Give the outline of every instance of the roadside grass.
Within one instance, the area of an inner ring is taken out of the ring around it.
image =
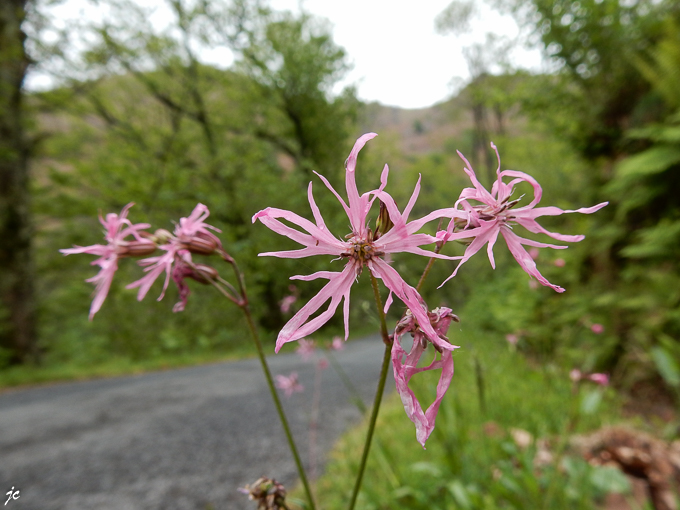
[[[48,358],[43,364],[34,364],[0,367],[0,392],[7,389],[72,381],[77,381],[137,374],[250,358],[257,355],[252,341],[229,345],[229,347],[222,349],[205,349],[177,352],[159,352],[152,356],[136,360],[127,357],[111,355],[105,357],[99,356],[93,359],[81,359],[70,361],[53,361]],[[352,336],[349,341],[375,333],[375,328],[369,327],[357,328],[357,334]],[[264,348],[267,356],[274,356],[274,337],[263,339],[265,343]],[[331,342],[333,330],[332,330],[324,335],[314,336],[320,346]],[[283,346],[281,353],[293,352],[297,346],[297,341]]]
[[[416,441],[414,426],[406,416],[398,394],[389,395],[381,408],[377,430],[356,509],[570,509],[593,508],[609,492],[629,492],[627,479],[613,468],[596,468],[568,452],[566,439],[572,434],[585,432],[619,420],[622,402],[613,390],[586,384],[574,391],[566,368],[554,365],[534,366],[520,354],[512,351],[500,335],[465,332],[470,342],[455,353],[456,370],[452,384],[440,408],[435,429],[424,450]],[[316,483],[316,492],[324,510],[345,509],[349,500],[366,432],[364,423],[345,434],[334,447],[324,474]],[[418,374],[429,376],[416,381],[416,394],[426,407],[434,399],[437,374]]]
[[[249,345],[245,345],[233,350],[223,352],[205,351],[197,353],[167,354],[160,355],[149,359],[135,360],[125,357],[111,357],[107,360],[94,363],[70,362],[54,364],[36,365],[25,365],[6,367],[0,370],[0,391],[10,388],[28,386],[49,384],[59,382],[76,381],[121,376],[156,371],[242,359],[255,356],[255,349]]]

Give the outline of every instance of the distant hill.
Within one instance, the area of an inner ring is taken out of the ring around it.
[[[364,115],[360,122],[363,131],[375,131],[381,133],[391,133],[399,138],[401,142],[401,147],[405,155],[420,155],[435,151],[441,151],[448,139],[462,137],[465,131],[472,127],[471,115],[466,107],[464,98],[457,96],[427,108],[415,109],[407,109],[391,106],[386,106],[376,102],[369,103],[365,107]]]

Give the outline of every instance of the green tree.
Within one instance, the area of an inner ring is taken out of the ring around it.
[[[26,131],[26,108],[23,87],[24,78],[30,62],[24,46],[25,35],[22,29],[28,6],[27,0],[7,0],[0,5],[0,240],[0,314],[0,361],[6,357],[11,362],[27,361],[37,355],[35,328],[34,279],[31,219],[29,205],[29,163],[30,145]]]

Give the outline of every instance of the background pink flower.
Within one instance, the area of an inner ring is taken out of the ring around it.
[[[284,391],[286,397],[290,397],[293,393],[298,392],[302,392],[304,388],[299,382],[298,378],[298,374],[296,372],[292,372],[289,376],[279,375],[274,376],[276,380],[275,383],[276,387]]]
[[[498,161],[497,180],[493,185],[491,192],[487,191],[478,180],[470,164],[460,152],[457,152],[466,165],[464,168],[474,187],[463,189],[456,204],[468,213],[468,223],[462,231],[454,232],[454,228],[461,223],[452,220],[446,231],[438,232],[437,237],[444,241],[473,238],[455,270],[444,283],[455,276],[460,266],[487,244],[487,254],[493,268],[495,268],[493,249],[499,234],[503,237],[511,253],[522,269],[545,286],[549,286],[559,293],[565,289],[551,283],[540,274],[534,260],[524,247],[563,249],[568,247],[543,243],[520,237],[512,228],[519,224],[532,233],[541,233],[558,240],[568,242],[578,242],[584,239],[584,235],[567,235],[549,232],[537,223],[536,219],[542,216],[553,216],[569,213],[591,214],[607,205],[607,201],[589,208],[573,210],[565,210],[555,207],[536,207],[542,198],[542,188],[534,178],[525,173],[512,170],[500,171],[500,157],[495,145],[491,144],[496,153]],[[515,186],[522,182],[532,185],[534,196],[528,205],[517,207],[522,197],[511,200]],[[508,183],[502,182],[505,177],[513,179]]]
[[[150,240],[141,237],[140,232],[150,227],[147,223],[133,224],[127,219],[128,210],[135,204],[130,202],[122,209],[120,214],[110,213],[106,215],[106,220],[99,214],[99,221],[104,226],[106,245],[93,245],[86,247],[77,247],[58,250],[65,255],[84,253],[100,256],[90,264],[101,268],[98,274],[85,281],[95,284],[95,291],[88,318],[92,320],[94,316],[100,309],[109,291],[115,273],[118,268],[117,262],[118,258],[139,254],[143,255],[154,252],[157,246]],[[133,235],[134,241],[130,242],[125,239]]]

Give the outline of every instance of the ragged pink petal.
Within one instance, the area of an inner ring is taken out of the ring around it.
[[[566,235],[549,232],[537,223],[536,218],[543,216],[552,216],[575,212],[590,215],[605,206],[606,202],[591,207],[574,210],[563,210],[556,207],[536,207],[542,197],[542,189],[538,182],[526,173],[510,170],[500,171],[500,160],[495,145],[491,144],[496,153],[499,163],[498,176],[490,194],[479,182],[469,162],[459,153],[466,165],[464,169],[471,181],[474,187],[464,189],[456,203],[468,216],[467,223],[462,223],[458,217],[453,216],[446,230],[437,233],[437,238],[442,242],[464,239],[473,239],[466,249],[463,257],[453,272],[442,284],[455,276],[459,268],[487,243],[487,257],[495,269],[493,246],[501,233],[512,255],[524,270],[543,285],[548,286],[559,292],[564,292],[563,288],[548,281],[538,270],[534,261],[523,246],[542,247],[562,249],[567,247],[538,242],[520,237],[513,230],[514,225],[520,225],[533,233],[541,233],[564,242],[579,242],[585,237],[581,235]],[[514,187],[524,181],[533,187],[534,197],[528,205],[519,206],[521,198],[512,199]],[[507,183],[502,180],[507,176],[512,180]],[[455,231],[456,227],[463,229]]]

